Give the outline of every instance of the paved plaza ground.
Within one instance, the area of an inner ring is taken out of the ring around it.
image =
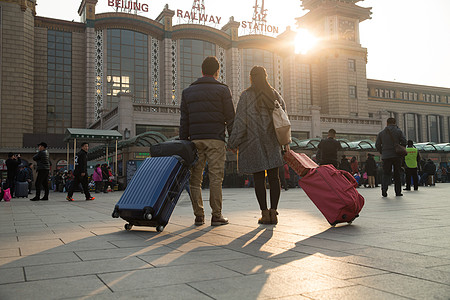
[[[112,219],[111,213],[122,192],[95,194],[97,200],[86,202],[81,194],[75,194],[75,202],[65,201],[65,193],[50,193],[50,201],[31,202],[27,199],[12,199],[11,203],[0,202],[0,299],[234,299],[450,299],[450,184],[438,184],[434,187],[423,187],[417,192],[404,192],[404,197],[395,197],[391,186],[389,197],[382,199],[380,189],[358,189],[367,201],[360,215],[353,224],[332,228],[300,188],[282,192],[279,210],[279,224],[275,226],[256,224],[259,213],[253,189],[224,189],[224,215],[230,219],[230,225],[211,228],[208,216],[206,225],[195,227],[189,197],[183,193],[169,224],[162,233],[157,233],[154,228],[135,227],[130,232],[123,229],[125,222],[121,219]],[[210,214],[209,202],[205,202],[206,212]],[[208,194],[208,190],[204,190],[204,199]]]

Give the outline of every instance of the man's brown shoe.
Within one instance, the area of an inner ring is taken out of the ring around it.
[[[204,224],[205,224],[204,216],[196,216],[195,219],[195,223],[193,223],[197,226],[200,226]]]
[[[216,226],[225,225],[229,223],[227,218],[226,218],[221,215],[222,216],[218,217],[212,216],[211,222],[211,226]]]

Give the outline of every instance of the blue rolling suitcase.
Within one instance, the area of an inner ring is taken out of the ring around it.
[[[178,156],[167,156],[165,157],[155,157],[147,158],[137,171],[131,180],[124,193],[116,205],[112,215],[115,219],[119,217],[129,222],[125,226],[125,230],[131,230],[133,225],[140,226],[149,226],[156,227],[157,232],[161,232],[167,224],[178,200],[185,186],[188,182],[190,176],[189,165],[185,164],[183,159]]]

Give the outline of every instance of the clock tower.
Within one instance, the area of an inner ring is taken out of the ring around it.
[[[343,117],[368,117],[366,65],[367,61],[367,49],[361,46],[359,36],[359,23],[370,18],[372,8],[364,8],[355,4],[362,0],[302,0],[302,7],[310,11],[307,14],[297,19],[297,25],[308,30],[317,37],[320,41],[312,54],[318,63],[320,82],[320,94],[316,98],[321,99],[315,104],[321,107],[321,114]]]

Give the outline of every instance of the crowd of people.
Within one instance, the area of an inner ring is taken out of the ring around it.
[[[33,173],[33,168],[36,168],[35,195],[30,201],[47,201],[49,198],[49,190],[68,193],[67,201],[74,201],[71,197],[74,191],[82,190],[85,195],[87,200],[92,200],[96,197],[91,197],[90,192],[91,187],[97,193],[101,191],[106,192],[113,191],[116,181],[113,173],[111,169],[107,164],[97,165],[93,175],[89,176],[87,172],[87,157],[88,143],[83,143],[80,151],[77,155],[75,161],[75,170],[55,170],[51,177],[49,173],[51,166],[47,145],[44,141],[38,144],[38,150],[37,154],[33,156],[36,166],[32,163],[27,163],[21,159],[21,154],[8,153],[8,158],[5,163],[7,167],[7,178],[0,183],[0,201],[2,200],[7,189],[11,198],[15,198],[18,194],[17,189],[26,182],[26,189],[25,194],[20,194],[19,197],[26,197],[32,193],[32,186],[34,178]],[[45,191],[43,197],[41,197],[41,190]]]
[[[227,149],[236,154],[239,172],[248,176],[245,184],[253,185],[257,202],[261,211],[260,224],[278,224],[278,205],[282,188],[287,189],[298,186],[299,177],[283,160],[283,151],[290,151],[289,144],[279,142],[273,120],[273,111],[286,110],[285,102],[280,94],[270,85],[265,67],[255,66],[250,71],[250,86],[242,92],[236,110],[233,104],[231,92],[228,86],[218,81],[220,65],[216,57],[206,57],[202,64],[202,76],[182,91],[179,139],[192,141],[196,146],[199,158],[196,164],[192,167],[189,185],[190,195],[195,218],[194,224],[199,226],[205,224],[205,216],[202,197],[202,183],[207,172],[209,181],[209,202],[212,211],[211,226],[227,225],[229,220],[222,215],[222,187]],[[389,117],[386,128],[377,135],[376,147],[381,156],[381,162],[376,162],[373,154],[368,154],[363,169],[355,156],[349,160],[345,154],[338,161],[338,152],[342,150],[340,143],[336,140],[336,132],[333,128],[328,131],[328,136],[319,143],[315,160],[321,165],[329,164],[353,174],[359,183],[369,188],[381,186],[382,197],[387,197],[388,187],[394,182],[395,196],[403,196],[401,186],[406,181],[406,190],[411,190],[411,183],[416,191],[420,184],[434,183],[435,175],[443,181],[448,175],[448,170],[444,168],[437,169],[431,160],[423,163],[411,140],[407,142],[395,119]],[[114,183],[114,175],[106,164],[96,165],[91,179],[87,173],[87,155],[89,143],[82,143],[80,151],[76,155],[74,171],[57,172],[52,178],[52,187],[59,191],[67,191],[67,201],[73,201],[73,193],[80,185],[87,200],[94,200],[89,191],[89,180],[97,193],[101,191],[106,192]],[[47,145],[43,142],[39,145],[39,152],[34,158],[37,162],[36,197],[31,200],[48,200],[48,194],[48,158]],[[20,155],[12,155],[6,162],[8,169],[8,185],[13,190],[20,163]],[[20,175],[21,180],[33,180],[24,172]],[[44,187],[44,198],[39,199],[40,186]],[[229,137],[228,143],[224,140],[227,132]],[[267,199],[267,188],[269,188],[269,203]]]

